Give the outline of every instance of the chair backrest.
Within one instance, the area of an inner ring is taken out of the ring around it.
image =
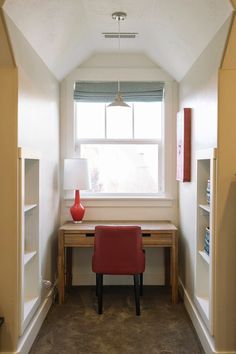
[[[138,226],[96,226],[95,231],[94,252],[92,266],[94,272],[106,274],[132,274],[143,273],[145,266],[145,259],[142,247],[142,239],[141,228]]]

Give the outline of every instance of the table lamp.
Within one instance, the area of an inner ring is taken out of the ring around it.
[[[74,222],[77,223],[82,222],[83,217],[85,212],[85,207],[81,204],[80,197],[80,190],[86,190],[90,189],[90,183],[88,167],[88,163],[87,159],[81,158],[74,158],[70,159],[64,159],[64,190],[75,190],[75,198],[74,205],[70,209],[71,214]]]

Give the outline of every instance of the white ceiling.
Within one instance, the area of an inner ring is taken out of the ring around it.
[[[159,66],[165,70],[177,80],[181,80],[204,49],[231,13],[232,7],[229,0],[7,0],[3,8],[38,54],[59,80],[65,77],[71,70],[80,65],[93,54],[100,53],[117,53],[118,39],[104,39],[101,32],[116,32],[118,28],[117,22],[111,18],[111,14],[116,11],[123,11],[127,12],[127,18],[121,25],[121,32],[139,32],[138,39],[121,39],[121,51],[127,53],[144,53]]]

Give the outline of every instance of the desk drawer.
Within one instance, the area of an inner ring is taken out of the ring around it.
[[[64,233],[64,243],[65,247],[92,247],[94,244],[94,237],[88,237],[86,234]],[[164,233],[162,234],[150,234],[150,237],[143,237],[142,241],[144,246],[167,246],[167,247],[172,245],[173,241],[172,239],[173,237],[172,233]]]
[[[64,236],[64,241],[65,247],[90,247],[94,245],[94,238],[92,237],[86,237],[86,234],[75,234],[65,233]]]
[[[173,242],[172,239],[173,236],[172,233],[165,233],[161,234],[151,234],[150,237],[144,237],[143,240],[143,245],[146,246],[158,246],[162,247],[163,246],[167,246],[168,248],[169,244],[171,246]]]

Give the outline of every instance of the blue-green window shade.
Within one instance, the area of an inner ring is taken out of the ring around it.
[[[74,100],[77,102],[112,102],[117,94],[117,82],[95,82],[77,81],[74,86]],[[124,101],[133,102],[145,102],[162,101],[164,94],[164,82],[120,82],[120,91],[123,97]]]

